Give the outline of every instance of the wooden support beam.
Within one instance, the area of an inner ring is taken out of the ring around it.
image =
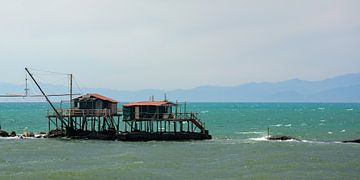
[[[97,117],[98,125],[98,130],[100,133],[100,125],[101,121],[100,123],[100,117]]]

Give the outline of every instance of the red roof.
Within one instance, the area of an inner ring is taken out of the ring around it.
[[[122,105],[125,107],[138,106],[157,106],[170,105],[174,105],[173,103],[166,101],[144,101],[142,102],[135,102]]]
[[[103,100],[104,101],[113,102],[111,103],[115,103],[119,102],[115,100],[104,96],[96,93],[91,93],[89,94],[88,94],[81,96],[77,98],[74,99],[77,99],[87,97],[92,97]]]

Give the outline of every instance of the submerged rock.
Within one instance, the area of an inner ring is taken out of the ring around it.
[[[65,131],[58,129],[52,129],[54,130],[50,130],[44,137],[50,138],[63,137],[65,136]]]
[[[3,130],[0,130],[0,137],[8,137],[9,135],[9,133]]]
[[[16,132],[12,131],[10,134],[10,137],[16,137]]]
[[[360,143],[360,139],[355,139],[357,140],[353,140],[341,141],[344,143]]]
[[[36,133],[35,138],[44,138],[45,135],[43,134],[37,134]]]
[[[23,137],[34,137],[34,133],[29,131],[27,131],[23,133]]]
[[[300,139],[294,138],[290,136],[280,135],[274,135],[276,136],[271,136],[267,137],[267,140],[276,141],[283,141],[290,140],[301,141]]]

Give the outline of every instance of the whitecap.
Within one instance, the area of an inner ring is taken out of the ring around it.
[[[318,110],[325,110],[325,108],[323,107],[319,107]]]
[[[280,127],[284,125],[282,124],[278,124],[274,125],[269,125],[275,127]]]
[[[277,142],[298,142],[298,141],[294,139],[286,140],[268,140],[268,136],[262,136],[264,137],[250,138],[249,139],[249,140],[256,141],[262,141]]]
[[[346,130],[342,130],[339,132],[346,132]]]
[[[313,140],[301,140],[299,141],[294,139],[282,141],[281,140],[277,141],[267,140],[268,136],[264,136],[262,137],[254,138],[250,138],[247,140],[256,141],[260,141],[277,142],[288,142],[303,143],[320,144],[329,144],[333,143],[337,144],[338,143],[343,143],[341,142],[336,141],[332,142],[321,141]]]
[[[345,110],[349,111],[353,111],[355,109],[352,108],[350,108]]]
[[[0,137],[0,139],[8,140],[12,140],[27,139],[42,139],[40,138],[30,137],[16,136],[14,137]]]
[[[235,132],[235,134],[240,134],[244,135],[251,134],[263,134],[266,132],[252,131],[241,131],[239,132]]]
[[[264,137],[253,138],[249,138],[249,140],[258,141],[268,141],[267,137],[269,136],[262,136]]]
[[[324,126],[326,124],[324,123],[319,123],[320,126]]]
[[[303,140],[301,141],[305,143],[318,144],[328,144],[332,142],[329,142],[319,141],[309,140]],[[335,141],[334,143],[336,143]]]
[[[283,126],[287,127],[291,127],[293,125],[291,124],[288,124]]]
[[[328,134],[333,134],[333,132],[329,131]]]

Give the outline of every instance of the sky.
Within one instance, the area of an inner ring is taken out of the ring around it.
[[[319,80],[344,74],[360,72],[360,1],[336,0],[303,0],[299,1],[277,0],[251,0],[247,1],[237,0],[203,0],[154,1],[142,0],[137,1],[109,0],[31,0],[2,0],[0,4],[0,82],[20,83],[24,81],[24,67],[60,72],[72,73],[81,86],[128,90],[153,89],[186,89],[204,85],[233,86],[249,82],[275,82],[295,78],[310,80]]]

